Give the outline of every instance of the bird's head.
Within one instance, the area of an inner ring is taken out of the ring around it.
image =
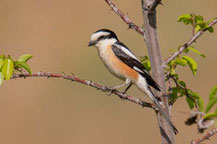
[[[118,41],[118,39],[116,35],[113,31],[106,29],[102,29],[100,30],[99,30],[93,33],[91,37],[91,39],[88,45],[89,46],[96,46],[98,48],[105,46],[107,46],[113,44]]]

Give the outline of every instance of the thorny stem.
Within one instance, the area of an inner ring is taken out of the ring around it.
[[[127,17],[127,15],[126,15],[119,9],[117,7],[111,0],[105,0],[106,2],[117,15],[128,25],[129,29],[133,29],[134,30],[140,34],[143,35],[144,33],[143,29],[142,28],[138,26]]]
[[[154,105],[150,103],[141,100],[141,99],[131,96],[128,95],[128,94],[120,92],[120,91],[112,89],[106,86],[101,85],[97,83],[92,82],[92,81],[81,79],[73,74],[71,75],[59,74],[55,74],[48,72],[35,72],[31,74],[27,73],[15,74],[10,78],[13,79],[21,78],[36,77],[54,78],[58,78],[72,81],[80,83],[97,89],[110,94],[114,94],[118,96],[119,98],[124,99],[139,105],[143,107],[146,107],[154,109],[156,112],[156,109]]]
[[[163,64],[162,67],[165,68],[166,68],[166,66],[167,64],[178,56],[188,47],[199,38],[202,34],[208,30],[208,28],[201,30],[198,32],[193,36],[191,38],[188,42],[186,42],[183,46],[179,48],[179,50],[172,54],[166,59],[165,59]],[[208,26],[211,27],[217,23],[217,19],[215,19],[209,23]]]
[[[199,138],[191,142],[191,144],[199,144],[204,141],[207,140],[212,136],[217,133],[217,128],[216,128],[212,130],[206,134],[201,138]]]

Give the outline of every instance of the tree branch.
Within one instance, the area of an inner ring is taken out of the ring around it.
[[[197,103],[192,97],[189,93],[187,88],[178,83],[176,79],[170,74],[169,74],[168,78],[169,76],[169,80],[171,78],[175,83],[177,87],[179,87],[185,91],[186,97],[190,99],[190,100],[194,102],[195,106],[199,112],[199,108]],[[174,104],[174,102],[171,104],[169,105],[172,105]]]
[[[103,91],[104,92],[108,92],[109,94],[113,94],[112,93],[118,96],[119,98],[124,99],[139,105],[143,107],[147,107],[156,110],[155,106],[153,104],[143,101],[138,98],[131,96],[125,93],[125,94],[119,91],[115,90],[112,89],[105,86],[103,86],[97,83],[94,83],[94,82],[82,79],[79,78],[73,74],[72,75],[58,74],[53,74],[49,72],[35,72],[31,74],[33,75],[28,74],[30,73],[15,74],[10,78],[13,79],[22,78],[33,77],[37,77],[54,78],[58,78],[72,81],[80,83]]]
[[[153,12],[157,7],[159,4],[163,4],[160,2],[163,0],[155,0],[151,6],[150,5],[149,12]]]
[[[145,34],[144,35],[144,39],[146,39],[147,48],[152,70],[152,74],[154,79],[161,87],[162,92],[156,91],[155,92],[155,96],[159,97],[162,101],[161,104],[166,112],[170,115],[169,112],[168,98],[166,94],[166,86],[164,74],[164,70],[161,65],[163,64],[163,60],[161,55],[160,48],[157,31],[157,27],[156,10],[150,13],[149,8],[150,5],[154,3],[155,0],[141,0],[142,4],[143,15],[144,25],[144,30]],[[159,113],[157,116],[159,124],[161,135],[162,143],[165,144],[171,143],[174,144],[175,142],[174,132],[173,130],[168,124],[162,115]]]
[[[198,32],[192,37],[191,38],[188,42],[186,42],[183,46],[179,48],[179,50],[169,56],[164,62],[162,66],[164,67],[162,68],[165,68],[167,64],[178,56],[189,46],[199,38],[202,34],[208,30],[208,28],[201,30]],[[211,27],[217,23],[217,19],[215,19],[211,22],[210,22],[208,26]]]
[[[114,3],[110,0],[105,0],[106,2],[117,15],[128,25],[128,27],[132,29],[142,35],[144,34],[144,32],[142,28],[138,26],[129,19],[122,11],[118,9]]]
[[[199,144],[204,141],[208,139],[212,136],[217,133],[217,128],[215,129],[214,129],[209,132],[201,138],[199,138],[191,142],[191,144]]]

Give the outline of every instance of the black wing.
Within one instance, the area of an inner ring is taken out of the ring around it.
[[[126,53],[120,48],[116,45],[112,45],[112,50],[114,53],[119,59],[130,67],[137,71],[140,74],[145,78],[148,84],[157,90],[160,91],[160,87],[153,79],[143,65],[136,59]],[[133,53],[124,45],[124,49],[126,47],[126,50],[130,52],[133,56]],[[122,42],[121,45],[123,45]]]

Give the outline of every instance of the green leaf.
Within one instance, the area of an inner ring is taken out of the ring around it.
[[[201,30],[202,29],[200,25],[196,25],[195,30],[197,32]]]
[[[12,60],[9,58],[7,58],[3,61],[2,72],[4,76],[5,80],[9,80],[11,77],[13,73],[14,68],[14,64]]]
[[[150,71],[151,69],[151,65],[149,59],[147,62],[146,60],[143,64],[147,71]]]
[[[172,75],[178,82],[179,78],[179,75],[178,74],[174,74]]]
[[[213,27],[209,27],[208,30],[210,33],[213,33],[214,30]]]
[[[5,55],[0,55],[0,59],[5,59]]]
[[[2,72],[0,72],[0,85],[2,85],[4,81],[4,77]]]
[[[186,48],[197,54],[203,57],[204,58],[206,58],[206,56],[194,48],[195,47],[189,46],[191,47]]]
[[[170,72],[171,75],[175,75],[176,74],[175,69],[172,68]]]
[[[212,33],[214,31],[213,27],[207,27],[209,32]],[[207,25],[214,20],[217,19],[217,18],[214,18],[210,20],[207,22]]]
[[[5,58],[5,55],[0,55],[0,72],[3,65],[3,62]]]
[[[4,59],[2,58],[0,58],[0,70],[1,72],[1,67],[2,69]]]
[[[185,82],[180,80],[180,81],[177,82],[184,87],[186,87],[186,83]]]
[[[209,101],[211,101],[216,97],[217,93],[217,86],[214,86],[211,90],[209,96]]]
[[[173,60],[168,63],[168,67],[172,68],[172,66],[173,68],[175,64],[175,60]]]
[[[178,87],[173,87],[172,86],[171,91],[169,99],[169,103],[174,103],[180,96],[180,88]]]
[[[179,65],[184,66],[187,64],[187,61],[183,59],[177,59],[176,58],[175,63]]]
[[[217,113],[217,108],[216,106],[215,113]]]
[[[186,94],[185,90],[180,88],[179,92],[179,96],[182,97],[186,95]]]
[[[193,21],[189,19],[185,19],[187,20],[183,20],[183,22],[186,26],[187,25]]]
[[[204,115],[203,118],[204,119],[209,119],[216,118],[217,117],[217,113],[208,113]]]
[[[198,106],[200,111],[203,112],[204,112],[204,101],[202,97],[198,94],[199,98],[197,101]]]
[[[211,90],[209,96],[209,103],[207,105],[205,113],[206,111],[206,113],[210,111],[209,110],[217,103],[217,96],[216,98],[217,92],[217,86],[214,86]]]
[[[143,65],[146,69],[148,71],[152,70],[151,69],[151,66],[148,56],[145,56],[140,59],[142,60],[140,60]]]
[[[189,49],[187,48],[183,51],[186,53],[190,52],[189,51]]]
[[[183,60],[184,58],[187,62],[187,63],[189,66],[194,76],[196,75],[197,71],[197,64],[195,60],[188,56],[183,56]]]
[[[189,14],[185,14],[181,15],[178,19],[178,22],[182,22],[186,25],[192,22],[191,15]]]
[[[19,68],[23,68],[30,74],[32,74],[31,70],[28,64],[24,62],[20,61],[18,61],[15,63],[15,67]]]
[[[203,21],[203,17],[199,15],[195,16],[195,23],[197,24],[202,21]]]
[[[170,97],[171,101],[173,101],[177,99],[178,95],[176,94],[178,94],[178,90],[176,88],[172,88],[171,90]]]
[[[197,100],[201,97],[200,96],[198,93],[194,92],[193,92],[189,89],[191,91],[190,95],[191,93],[191,97],[195,100]]]
[[[189,14],[185,14],[181,15],[178,19],[179,22],[187,19],[191,19],[191,15]]]
[[[200,25],[201,29],[207,28],[205,27],[207,26],[206,22],[202,21],[198,21],[198,23],[196,24]]]
[[[186,96],[186,100],[191,110],[192,109],[195,107],[195,103],[190,99],[187,97]]]
[[[33,56],[29,54],[25,54],[21,56],[20,56],[18,60],[20,62],[26,62],[33,57]]]
[[[205,113],[208,113],[213,106],[217,103],[217,97],[213,98],[215,99],[210,100],[206,107]]]

